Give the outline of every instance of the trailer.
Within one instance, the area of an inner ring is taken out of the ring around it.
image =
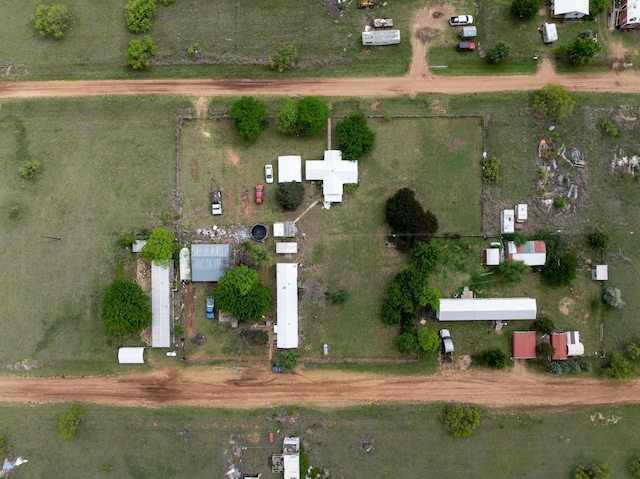
[[[362,44],[366,46],[379,46],[399,44],[400,42],[400,30],[394,29],[396,30],[380,30],[368,31],[366,30],[362,32]]]

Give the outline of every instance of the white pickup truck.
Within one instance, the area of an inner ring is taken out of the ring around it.
[[[211,192],[211,207],[212,215],[216,216],[218,215],[222,215],[222,192],[218,190]]]

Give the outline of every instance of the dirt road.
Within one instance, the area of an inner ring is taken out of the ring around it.
[[[193,371],[175,369],[151,374],[124,377],[44,378],[0,378],[0,402],[46,402],[77,401],[121,405],[153,406],[178,404],[222,408],[254,408],[290,404],[325,407],[336,407],[377,402],[430,402],[445,401],[468,402],[495,409],[513,409],[532,406],[549,407],[558,410],[573,409],[590,406],[638,403],[640,396],[640,380],[615,388],[610,381],[529,375],[515,372],[505,373],[488,373],[477,371],[452,377],[433,376],[425,377],[387,376],[346,373],[337,371],[304,371],[289,375],[280,375],[267,372],[265,368],[250,368],[239,371],[222,368],[209,368]]]

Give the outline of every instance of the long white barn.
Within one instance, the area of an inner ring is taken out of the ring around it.
[[[454,299],[441,299],[439,307],[436,314],[439,321],[488,321],[499,320],[503,321],[514,320],[535,320],[537,313],[536,299],[527,298],[456,298]]]

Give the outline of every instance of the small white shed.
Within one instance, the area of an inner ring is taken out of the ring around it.
[[[291,155],[287,156],[278,156],[278,183],[293,182],[302,182],[302,161],[301,156],[294,156]]]
[[[297,242],[277,242],[276,245],[276,253],[279,254],[294,254],[298,253]]]
[[[555,24],[544,23],[542,27],[543,40],[545,44],[549,44],[558,41],[557,29]]]
[[[185,247],[180,250],[179,262],[180,268],[180,281],[185,283],[191,280],[191,265],[190,252],[189,248]]]
[[[132,252],[136,253],[140,253],[143,247],[146,245],[147,241],[145,240],[136,240],[135,243],[132,244]]]
[[[528,216],[528,208],[527,204],[519,204],[517,205],[516,206],[516,222],[519,223],[523,223],[527,220]]]
[[[515,214],[514,210],[502,210],[500,218],[501,222],[501,234],[507,234],[514,233],[515,229],[514,220]]]
[[[121,347],[118,351],[118,362],[121,364],[144,364],[144,347]]]
[[[608,266],[606,265],[594,265],[592,268],[592,279],[596,281],[604,281],[608,280]]]

